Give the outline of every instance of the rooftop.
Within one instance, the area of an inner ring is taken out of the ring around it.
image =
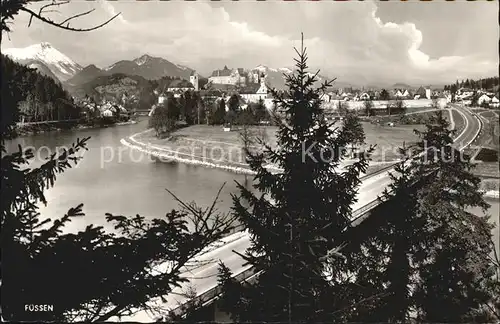
[[[225,84],[211,84],[209,89],[207,90],[211,90],[228,91],[232,91],[236,90],[236,86],[235,85]]]
[[[225,67],[221,70],[217,70],[213,71],[211,76],[213,77],[222,76],[230,76],[232,72],[233,71],[226,66],[223,66]]]
[[[168,88],[194,88],[194,86],[189,81],[185,80],[174,80],[169,84]]]
[[[239,91],[237,91],[241,94],[255,94],[260,87],[260,84],[248,84],[248,85],[242,88],[241,87]]]

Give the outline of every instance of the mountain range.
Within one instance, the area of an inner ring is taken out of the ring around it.
[[[10,57],[19,63],[38,69],[40,73],[53,77],[69,86],[77,86],[88,82],[97,77],[116,74],[136,75],[149,80],[155,80],[165,76],[177,77],[187,79],[194,70],[188,67],[175,64],[165,59],[148,55],[144,55],[133,60],[122,60],[102,69],[92,64],[84,68],[54,47],[50,43],[44,42],[39,44],[35,44],[24,48],[10,48],[3,51],[5,55]]]
[[[159,79],[164,76],[177,77],[185,79],[189,79],[189,77],[194,70],[190,68],[172,63],[165,59],[157,57],[153,57],[146,54],[138,58],[131,61],[125,60],[120,61],[104,69],[109,74],[121,73],[125,74],[141,76],[146,79],[151,80]]]
[[[293,73],[295,71],[291,68],[286,67],[278,68],[272,68],[261,64],[250,70],[254,71],[256,70],[267,75],[266,80],[271,86],[279,90],[287,89],[286,88],[284,75],[288,75]],[[316,77],[317,80],[314,86],[320,86],[324,82],[332,79],[319,73]],[[353,87],[354,85],[350,83],[344,82],[340,82],[336,81],[332,83],[332,87],[338,88],[341,87]],[[307,73],[312,77],[315,73]]]
[[[138,58],[131,60],[121,60],[103,69],[98,67],[93,64],[83,67],[61,52],[48,43],[44,42],[39,44],[35,44],[24,48],[12,48],[4,50],[3,52],[17,62],[37,69],[40,73],[54,78],[62,82],[65,87],[69,90],[77,88],[82,85],[87,84],[96,78],[118,74],[141,77],[147,80],[157,80],[165,76],[180,78],[189,80],[189,77],[195,70],[188,67],[173,63],[163,58],[155,57],[145,54]],[[257,70],[267,75],[267,82],[273,87],[277,89],[286,89],[283,74],[289,74],[294,71],[288,67],[277,68],[273,68],[263,65],[259,65],[252,69],[247,69],[247,71],[253,71]],[[332,87],[356,87],[353,84],[339,81],[335,81]],[[330,78],[318,73],[316,86]],[[398,83],[393,86],[399,88],[410,88],[411,86],[402,83]]]

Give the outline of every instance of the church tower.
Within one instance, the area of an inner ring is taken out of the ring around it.
[[[190,81],[193,86],[194,86],[194,90],[197,91],[199,90],[199,77],[197,73],[195,72],[193,72],[190,76]]]

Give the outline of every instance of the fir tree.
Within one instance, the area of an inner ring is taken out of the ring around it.
[[[238,94],[234,94],[229,98],[228,103],[229,111],[235,112],[235,113],[239,111],[240,109],[240,98]]]
[[[352,144],[352,148],[347,148],[349,153],[351,157],[354,156],[361,145],[365,144],[365,134],[362,126],[358,116],[355,112],[349,111],[347,110],[345,115],[343,124],[344,132],[346,139],[348,143]]]
[[[374,107],[373,102],[370,100],[366,100],[363,102],[365,113],[365,115],[369,117],[372,116]]]
[[[53,186],[57,177],[79,161],[79,152],[86,149],[87,138],[79,140],[69,149],[52,154],[37,168],[30,168],[34,157],[33,150],[24,150],[20,145],[17,151],[6,152],[5,140],[15,137],[16,108],[23,99],[26,79],[22,75],[6,81],[2,73],[2,91],[2,123],[0,149],[1,153],[0,170],[2,199],[0,215],[2,256],[2,319],[14,322],[30,321],[43,322],[104,321],[143,310],[157,311],[157,307],[151,304],[152,299],[163,299],[171,292],[172,288],[186,280],[180,277],[180,272],[190,259],[231,230],[231,220],[225,215],[215,213],[213,205],[206,209],[201,209],[192,204],[181,203],[181,210],[170,210],[164,217],[148,220],[141,216],[129,217],[107,214],[105,219],[114,226],[115,232],[104,231],[103,227],[90,225],[76,233],[62,233],[72,218],[84,216],[81,204],[72,208],[64,215],[40,215],[38,205],[47,203],[44,192]],[[20,11],[33,12],[27,7],[28,1],[2,1],[2,33],[9,30],[7,23]],[[27,312],[24,305],[43,304],[55,306],[53,312]],[[47,23],[58,26],[40,10],[35,16]],[[58,5],[54,2],[43,7]],[[63,29],[72,29],[65,24]],[[57,217],[53,221],[48,217]]]
[[[364,298],[368,297],[375,293],[384,296],[369,307],[361,308],[349,319],[353,321],[366,322],[409,322],[411,308],[414,303],[411,297],[411,290],[414,286],[415,262],[414,256],[418,254],[418,233],[424,228],[420,218],[416,217],[418,205],[417,195],[415,194],[418,184],[415,180],[410,162],[411,154],[411,148],[404,146],[399,150],[403,158],[401,162],[395,165],[394,172],[389,174],[392,182],[380,198],[384,202],[373,211],[370,217],[357,226],[356,230],[360,238],[361,244],[353,246],[350,257],[350,268],[356,275],[356,285],[358,293]]]
[[[225,107],[226,105],[224,99],[220,99],[216,104],[216,108],[214,112],[211,117],[211,121],[210,123],[214,125],[220,125],[224,123],[226,114]]]
[[[425,321],[438,322],[460,322],[473,320],[478,310],[489,297],[484,286],[491,274],[491,264],[488,256],[492,253],[491,234],[492,226],[486,217],[480,217],[467,212],[466,208],[479,207],[485,210],[490,206],[484,201],[480,188],[480,179],[471,172],[474,166],[467,155],[454,148],[452,137],[453,131],[449,129],[449,124],[439,110],[435,116],[434,123],[428,125],[425,131],[416,133],[420,136],[419,151],[423,153],[418,160],[415,168],[417,177],[421,177],[426,174],[433,174],[419,190],[419,213],[421,218],[426,219],[428,232],[425,238],[427,245],[427,252],[430,257],[420,271],[421,282],[415,292],[420,318]],[[448,291],[448,294],[439,294],[439,291]]]
[[[484,309],[493,303],[494,290],[488,287],[492,273],[490,254],[492,250],[491,227],[487,218],[482,218],[466,212],[466,208],[473,206],[488,208],[479,190],[479,179],[470,173],[472,166],[467,156],[462,156],[454,146],[448,124],[439,111],[436,116],[423,132],[417,132],[421,139],[411,151],[418,154],[416,160],[409,161],[410,151],[404,148],[405,159],[395,168],[395,174],[391,176],[393,183],[383,196],[387,202],[373,212],[371,217],[360,226],[366,230],[362,236],[366,237],[358,250],[354,249],[352,269],[357,269],[358,285],[368,287],[377,292],[388,294],[372,308],[359,313],[353,320],[373,320],[387,322],[404,322],[409,320],[411,314],[416,314],[421,322],[466,322],[486,318]],[[362,292],[365,296],[373,291]],[[377,232],[369,230],[377,227]]]
[[[257,104],[256,104],[254,109],[255,115],[257,122],[268,120],[268,113],[265,105],[263,100],[261,99],[260,98]]]
[[[390,95],[388,91],[386,89],[382,89],[380,93],[380,100],[388,100],[390,99]]]
[[[334,129],[326,123],[322,112],[320,96],[332,82],[327,82],[318,89],[312,87],[317,74],[311,77],[307,72],[307,51],[302,47],[296,60],[297,74],[286,76],[287,93],[272,92],[277,101],[278,113],[284,118],[279,123],[277,134],[277,150],[267,146],[263,152],[254,152],[246,147],[250,168],[256,172],[254,187],[261,193],[258,197],[240,185],[241,196],[234,196],[234,214],[249,229],[252,239],[252,246],[243,257],[260,273],[257,282],[235,288],[235,283],[228,280],[227,271],[221,276],[231,293],[223,296],[223,308],[233,315],[233,321],[278,322],[292,323],[332,321],[343,316],[342,312],[350,311],[349,304],[343,305],[350,297],[336,295],[335,282],[325,273],[328,268],[332,274],[341,272],[341,267],[335,255],[342,243],[341,234],[349,223],[352,203],[356,200],[356,189],[360,182],[359,177],[367,168],[367,156],[363,155],[344,172],[336,171],[347,155],[340,149],[349,144],[348,128]],[[272,174],[264,166],[268,162],[284,170],[281,174]],[[339,313],[339,307],[345,308]]]

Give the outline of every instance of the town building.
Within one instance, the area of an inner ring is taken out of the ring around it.
[[[184,92],[190,90],[194,90],[195,88],[192,83],[186,80],[180,79],[182,80],[173,80],[169,85],[167,89],[168,92],[178,93],[180,92]]]
[[[432,93],[430,88],[425,88],[421,86],[416,92],[414,96],[414,99],[431,99],[431,93]]]
[[[495,96],[494,95],[491,99],[490,103],[489,104],[490,107],[497,108],[500,106],[499,103],[499,99]]]
[[[263,78],[262,77],[260,84],[249,84],[245,87],[241,89],[238,91],[241,97],[249,103],[254,102],[254,103],[267,98],[269,90]]]
[[[490,104],[490,103],[492,100],[492,98],[486,94],[482,94],[477,100],[477,104],[481,106],[481,105],[486,104]]]
[[[199,91],[199,75],[195,72],[193,72],[190,76],[190,82],[193,86],[195,91]]]
[[[247,77],[246,73],[243,68],[230,69],[226,66],[221,70],[217,70],[213,71],[211,76],[209,77],[209,81],[213,84],[219,84],[240,85],[245,85],[247,82]]]
[[[366,100],[370,100],[370,96],[367,92],[363,92],[359,97],[359,100],[366,101]]]

